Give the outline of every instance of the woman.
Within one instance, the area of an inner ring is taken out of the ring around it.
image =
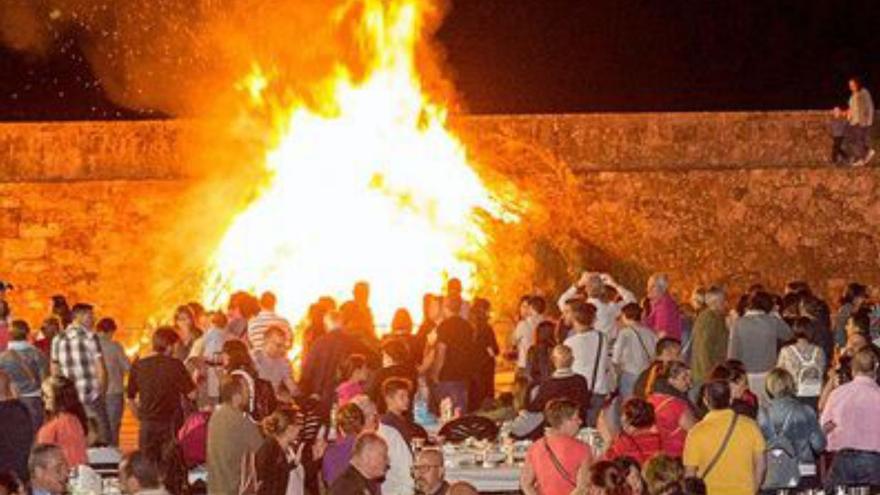
[[[72,321],[72,315],[70,307],[65,296],[58,294],[51,296],[50,305],[50,315],[56,317],[60,320],[63,329],[68,327]]]
[[[840,300],[840,307],[835,317],[835,324],[834,329],[835,341],[838,347],[844,347],[846,343],[846,328],[849,319],[856,311],[868,298],[867,286],[855,282],[848,284]]]
[[[688,431],[695,425],[696,421],[687,395],[692,385],[690,371],[684,363],[677,361],[662,364],[657,374],[658,380],[653,393],[647,398],[654,408],[656,425],[663,440],[663,446],[665,454],[674,458],[680,458],[683,453],[684,444]]]
[[[184,305],[177,308],[174,314],[174,329],[180,338],[181,342],[175,357],[184,362],[190,354],[194,343],[202,336],[202,332],[197,323],[194,315],[189,306]]]
[[[325,484],[329,486],[346,470],[351,459],[354,445],[357,437],[364,428],[365,418],[362,410],[354,403],[349,403],[339,408],[336,413],[336,419],[337,435],[335,441],[328,446],[322,460],[322,473]]]
[[[613,460],[623,457],[632,457],[640,463],[644,463],[653,456],[663,451],[663,440],[655,425],[655,414],[653,406],[646,400],[634,397],[625,402],[622,409],[622,430],[614,439],[605,454],[606,459]]]
[[[731,392],[731,408],[737,413],[756,419],[758,411],[758,400],[756,395],[749,390],[748,379],[742,363],[736,360],[729,360],[715,367],[710,374],[709,380],[724,380],[729,383]],[[701,404],[700,416],[704,415],[705,411],[705,404]]]
[[[224,369],[228,374],[241,376],[248,385],[249,393],[249,403],[246,411],[253,420],[258,422],[270,415],[277,407],[277,403],[271,383],[259,378],[246,346],[241,340],[229,340],[222,345],[222,357]]]
[[[678,494],[683,492],[682,485],[684,478],[685,470],[680,460],[664,455],[658,455],[651,459],[644,467],[644,478],[650,494],[655,495],[669,495]]]
[[[475,331],[473,341],[477,372],[471,381],[469,403],[475,405],[475,408],[480,408],[487,400],[495,398],[495,358],[500,351],[494,330],[491,325],[490,321],[491,306],[488,300],[481,298],[476,298],[473,302],[468,317]]]
[[[630,489],[631,495],[649,495],[648,487],[645,480],[642,476],[641,467],[639,463],[634,459],[630,457],[619,457],[616,462],[617,465],[625,475],[626,482]]]
[[[48,420],[40,429],[37,434],[36,443],[45,443],[59,445],[63,451],[69,466],[73,467],[88,464],[87,449],[87,438],[88,424],[85,411],[79,399],[75,384],[68,378],[56,375],[45,380],[42,385],[47,416]]]
[[[303,425],[303,418],[297,409],[285,408],[276,411],[262,421],[262,428],[265,438],[264,442],[255,454],[255,465],[258,484],[257,495],[284,495],[288,493],[288,483],[293,485],[289,493],[303,493],[303,483],[304,473],[300,458],[301,453],[294,450],[296,441]]]
[[[416,336],[414,353],[413,357],[415,363],[420,363],[424,362],[424,358],[429,351],[427,348],[429,344],[430,336],[435,331],[439,324],[441,317],[441,307],[442,297],[433,294],[427,293],[423,297],[423,311],[422,322],[419,327]]]
[[[369,374],[369,369],[367,363],[366,357],[360,354],[354,354],[349,356],[341,365],[339,369],[339,375],[341,382],[336,389],[337,404],[340,406],[347,404],[351,399],[366,392],[366,384]]]
[[[415,362],[414,357],[418,345],[416,341],[417,337],[412,333],[414,325],[410,314],[408,310],[404,308],[398,308],[395,312],[393,316],[390,328],[391,332],[382,338],[382,346],[386,345],[389,341],[399,341],[406,347],[406,364],[411,365]]]
[[[821,393],[827,362],[826,357],[822,349],[811,342],[810,335],[812,331],[813,322],[809,318],[802,317],[794,321],[792,328],[794,332],[795,341],[791,344],[783,347],[779,354],[777,366],[787,371],[796,380],[795,396],[802,402],[811,406],[815,411],[818,405],[818,399]]]
[[[550,378],[554,372],[551,356],[552,351],[556,344],[555,338],[556,328],[552,321],[546,320],[539,323],[535,331],[535,343],[528,351],[526,372],[531,384],[539,384]]]
[[[817,472],[817,455],[826,448],[826,438],[820,426],[815,410],[797,400],[795,380],[789,372],[781,368],[775,368],[767,375],[766,388],[770,400],[766,408],[762,408],[759,414],[758,423],[765,438],[768,442],[778,435],[787,438],[794,447],[800,466],[801,480],[796,490],[819,488],[820,482]]]
[[[579,471],[577,477],[577,487],[570,495],[631,495],[632,491],[627,481],[625,472],[616,463],[609,461],[600,461],[590,466],[584,465]]]

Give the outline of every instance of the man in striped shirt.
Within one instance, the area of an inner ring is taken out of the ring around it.
[[[286,335],[286,346],[289,350],[292,340],[290,325],[288,321],[275,313],[275,309],[277,301],[275,294],[267,291],[263,293],[260,299],[260,303],[261,311],[248,322],[248,326],[247,335],[250,346],[253,351],[265,351],[266,331],[271,327],[278,327],[285,331]]]

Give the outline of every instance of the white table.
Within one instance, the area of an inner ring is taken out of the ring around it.
[[[446,467],[446,478],[448,482],[461,481],[471,483],[479,492],[513,492],[518,491],[520,487],[519,478],[521,468],[518,466],[501,465],[489,468],[485,468],[478,466],[456,467]]]

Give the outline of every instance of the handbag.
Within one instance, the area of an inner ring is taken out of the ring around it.
[[[765,477],[762,484],[763,489],[772,490],[794,488],[799,484],[801,476],[798,456],[795,445],[783,435],[793,412],[789,411],[778,431],[772,423],[773,437],[768,440],[765,452],[765,458],[766,466]]]

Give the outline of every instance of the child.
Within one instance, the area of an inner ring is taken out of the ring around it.
[[[833,140],[831,158],[832,164],[838,165],[842,165],[846,163],[848,158],[843,149],[843,145],[848,124],[845,112],[839,107],[835,107],[832,111],[832,117],[829,126]]]
[[[366,387],[365,385],[368,377],[368,371],[367,362],[365,356],[358,354],[353,354],[344,362],[340,368],[340,375],[343,381],[336,389],[338,406],[342,406],[348,403],[353,397],[365,393]]]

